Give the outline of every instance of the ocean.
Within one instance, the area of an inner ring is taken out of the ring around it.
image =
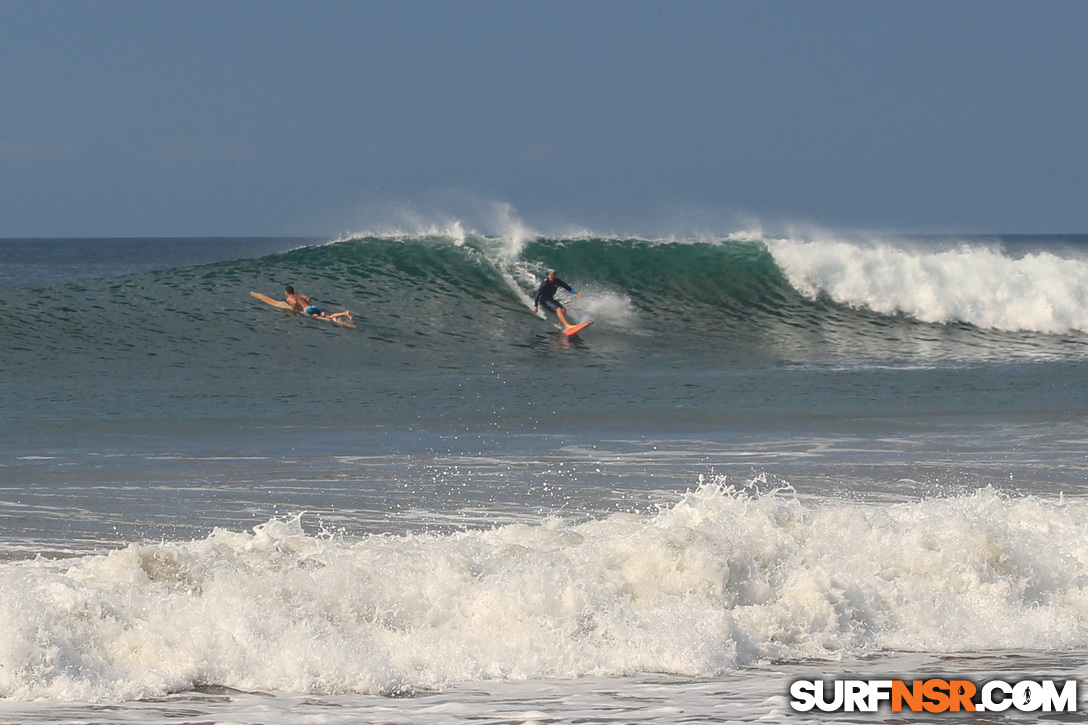
[[[899,712],[794,714],[788,689],[794,680],[855,678],[1084,679],[1088,664],[1088,236],[729,235],[643,239],[600,235],[478,234],[451,227],[308,239],[0,239],[0,723],[486,723],[903,721]],[[596,323],[572,339],[533,309],[532,294],[549,267],[581,295],[561,295],[573,320]],[[250,291],[280,297],[289,284],[329,312],[352,310],[355,330],[284,312],[251,298]],[[1010,711],[971,722],[1029,720]]]

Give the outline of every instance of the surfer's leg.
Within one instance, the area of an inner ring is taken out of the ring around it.
[[[564,328],[568,328],[572,326],[567,320],[564,307],[560,306],[556,310],[556,314],[560,321],[564,326]]]

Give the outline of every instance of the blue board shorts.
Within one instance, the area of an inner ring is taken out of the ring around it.
[[[553,299],[548,300],[543,300],[540,305],[546,309],[554,313],[559,309],[565,309],[563,305]]]
[[[310,315],[321,315],[323,311],[315,306],[308,306],[304,311],[305,314]]]

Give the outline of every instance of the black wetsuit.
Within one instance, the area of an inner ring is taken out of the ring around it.
[[[554,313],[558,309],[564,306],[554,300],[554,295],[560,286],[570,293],[574,292],[572,288],[557,277],[553,281],[546,278],[539,287],[534,298],[534,306],[538,307],[542,306]]]

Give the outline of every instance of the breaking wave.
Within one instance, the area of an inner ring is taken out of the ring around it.
[[[270,520],[249,533],[216,529],[206,539],[180,543],[134,544],[103,555],[56,561],[40,560],[0,564],[0,697],[127,701],[211,684],[241,689],[326,693],[403,693],[466,681],[625,675],[644,672],[713,677],[737,667],[763,662],[864,655],[882,651],[950,652],[1084,647],[1088,639],[1088,504],[1058,499],[1009,498],[986,488],[970,495],[881,506],[832,499],[807,504],[787,490],[761,493],[710,480],[652,516],[621,514],[580,522],[550,520],[449,534],[376,535],[353,539],[306,531],[300,518]]]

